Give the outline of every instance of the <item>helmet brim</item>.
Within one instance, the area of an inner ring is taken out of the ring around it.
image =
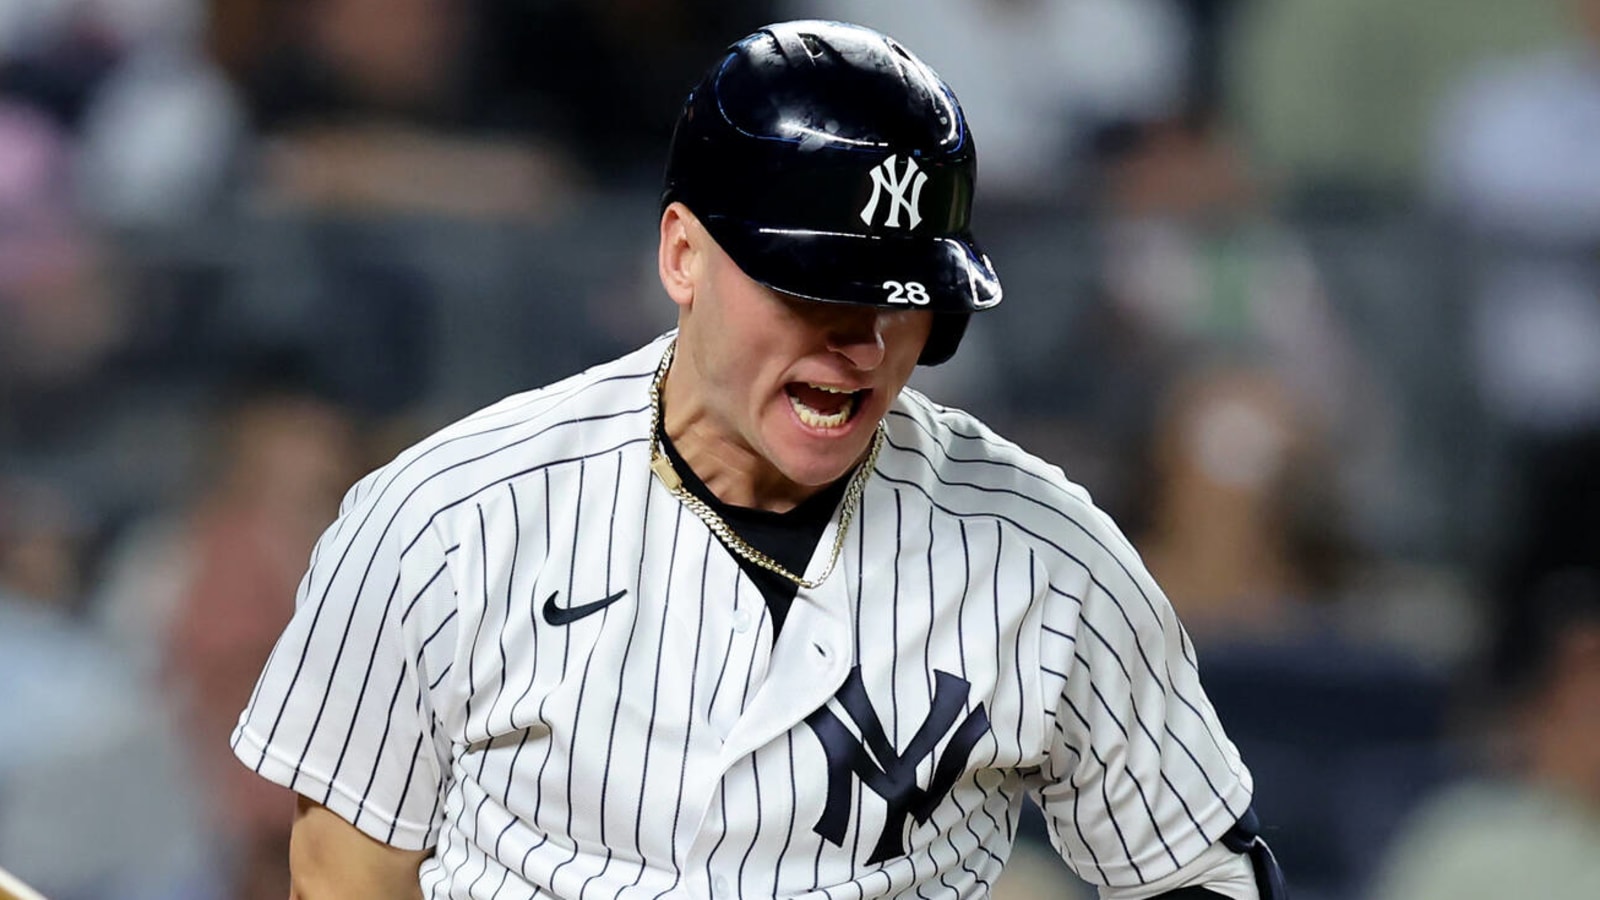
[[[813,301],[949,312],[974,312],[1000,303],[1002,296],[1001,284],[991,262],[970,236],[922,237],[885,237],[754,225],[725,216],[711,215],[701,219],[709,233],[749,278],[782,293]]]

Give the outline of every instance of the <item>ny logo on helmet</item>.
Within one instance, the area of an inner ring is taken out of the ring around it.
[[[889,198],[887,213],[883,224],[887,227],[900,228],[900,213],[903,207],[909,220],[906,228],[913,229],[921,222],[921,216],[918,208],[920,194],[928,178],[927,174],[919,170],[915,159],[907,156],[904,169],[897,178],[896,171],[896,156],[892,155],[871,170],[873,190],[870,198],[860,213],[860,217],[867,225],[871,226],[882,194],[887,194]]]

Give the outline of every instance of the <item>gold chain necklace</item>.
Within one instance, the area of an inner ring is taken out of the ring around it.
[[[651,468],[673,496],[692,512],[728,547],[747,561],[783,577],[806,589],[816,589],[827,579],[838,562],[846,535],[858,507],[866,482],[874,468],[884,440],[884,431],[881,421],[876,429],[870,450],[864,462],[858,466],[847,487],[843,500],[843,507],[827,567],[816,580],[808,580],[794,573],[744,540],[706,503],[687,489],[660,446],[662,406],[661,389],[675,352],[675,342],[669,345],[657,369],[650,388],[651,412],[650,441]]]

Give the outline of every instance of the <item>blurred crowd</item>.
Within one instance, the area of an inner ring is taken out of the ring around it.
[[[1209,691],[1257,778],[1257,806],[1300,899],[1340,900],[1600,897],[1600,162],[1600,0],[906,0],[0,0],[0,863],[59,900],[283,898],[292,798],[234,762],[226,739],[291,608],[313,544],[353,481],[420,434],[489,401],[599,361],[671,325],[652,266],[659,171],[681,97],[723,45],[770,20],[802,16],[851,19],[895,34],[953,84],[975,128],[981,161],[977,229],[1006,281],[1007,303],[975,322],[960,356],[912,382],[939,400],[968,407],[1084,484],[1127,530],[1190,629]],[[1031,827],[1002,888],[1011,898],[1084,896]]]

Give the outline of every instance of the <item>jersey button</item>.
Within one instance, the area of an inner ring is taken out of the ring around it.
[[[731,896],[729,883],[725,876],[719,875],[713,879],[713,890],[718,897],[726,897]]]
[[[749,630],[752,624],[753,617],[747,609],[736,609],[733,615],[732,622],[734,630],[739,633],[743,633]]]

